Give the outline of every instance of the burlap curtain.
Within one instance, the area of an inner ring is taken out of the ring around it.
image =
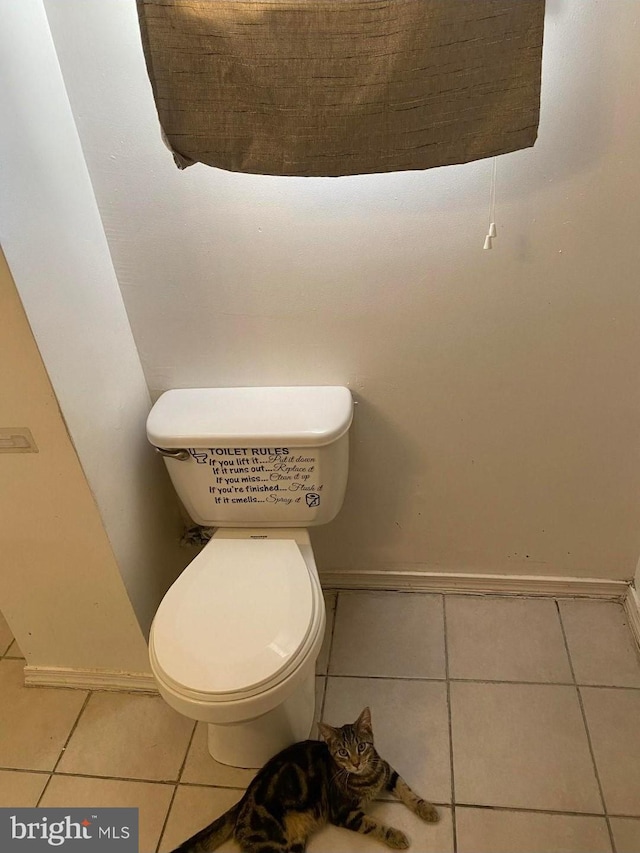
[[[138,12],[145,56],[163,134],[180,169],[197,162],[233,171],[280,175],[331,176],[427,168],[470,161],[532,146],[536,140],[539,116],[544,0],[247,0],[138,0]]]

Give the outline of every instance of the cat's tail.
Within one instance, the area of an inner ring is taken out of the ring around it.
[[[232,836],[242,801],[240,801],[217,819],[184,842],[171,853],[208,853],[215,850]]]

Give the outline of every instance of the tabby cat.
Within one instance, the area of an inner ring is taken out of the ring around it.
[[[410,841],[403,832],[364,814],[363,807],[383,790],[390,791],[427,823],[440,820],[436,808],[416,795],[398,774],[374,749],[370,709],[366,707],[354,723],[337,728],[321,723],[317,725],[324,741],[307,740],[288,747],[267,762],[251,783],[240,801],[215,821],[182,844],[172,853],[203,853],[214,850],[233,836],[244,853],[304,853],[310,834],[329,823],[371,836],[396,849],[408,849]]]

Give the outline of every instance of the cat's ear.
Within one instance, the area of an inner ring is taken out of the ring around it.
[[[365,707],[354,724],[354,727],[360,735],[372,738],[373,734],[372,729],[371,713],[369,707]]]
[[[319,733],[321,737],[325,742],[329,744],[333,742],[337,738],[339,730],[325,723],[319,722],[317,724]]]

